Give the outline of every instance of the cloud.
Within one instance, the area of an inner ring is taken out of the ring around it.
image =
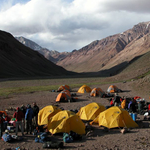
[[[124,1],[116,0],[110,1],[112,0],[106,0],[105,7],[106,5],[107,11],[109,10],[114,11],[119,10],[117,11],[122,11],[135,12],[138,14],[139,13],[150,13],[149,4],[150,6],[150,1],[144,0],[143,1],[137,0],[128,0]]]
[[[150,2],[146,0],[128,0],[124,1],[116,0],[80,0],[32,0],[28,1],[22,0],[23,1],[11,0],[5,0],[5,3],[3,2],[0,8],[0,25],[1,29],[11,33],[15,36],[23,36],[37,42],[40,46],[45,47],[51,50],[54,49],[60,51],[70,51],[74,49],[79,49],[95,40],[98,40],[111,35],[122,32],[130,28],[134,25],[140,22],[150,21],[149,18],[150,12],[149,8]]]

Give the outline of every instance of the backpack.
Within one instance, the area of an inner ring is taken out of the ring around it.
[[[67,133],[63,133],[63,140],[65,143],[69,143],[73,142],[73,140],[72,136]]]
[[[39,132],[38,134],[37,132],[37,137],[35,138],[35,142],[43,143],[46,139],[47,137],[47,133],[45,132]]]
[[[6,133],[2,135],[2,140],[5,142],[11,142],[12,140],[11,134],[10,136],[8,133]]]

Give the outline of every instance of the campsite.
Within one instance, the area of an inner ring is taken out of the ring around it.
[[[101,88],[106,93],[108,88],[112,83],[110,82],[112,78],[108,79],[96,78],[75,78],[73,79],[53,79],[27,80],[9,81],[1,82],[1,86],[4,90],[9,89],[13,87],[14,91],[12,90],[14,93],[3,96],[0,97],[1,104],[0,107],[1,110],[5,110],[8,114],[12,115],[14,110],[10,111],[9,109],[19,107],[23,104],[26,105],[31,103],[36,102],[40,109],[40,110],[45,107],[49,105],[55,105],[59,108],[66,110],[75,110],[75,109],[79,110],[83,107],[89,104],[94,102],[99,103],[105,106],[109,106],[110,104],[109,97],[105,97],[97,96],[96,97],[92,96],[88,93],[81,93],[77,92],[82,85],[86,84],[92,89],[96,87]],[[144,115],[137,115],[137,122],[139,126],[135,128],[129,128],[127,133],[121,133],[122,128],[114,128],[107,130],[103,127],[100,127],[96,124],[90,125],[91,129],[87,133],[83,135],[81,140],[68,143],[64,143],[63,149],[79,149],[84,150],[82,149],[90,150],[94,149],[111,150],[120,150],[125,149],[123,150],[140,149],[146,149],[144,150],[150,149],[150,140],[149,142],[150,135],[149,120],[144,120]],[[142,82],[142,87],[143,91],[141,91],[141,86],[140,84],[143,79],[139,79],[141,80],[123,81],[113,83],[122,90],[123,92],[118,93],[120,97],[124,96],[131,97],[139,96],[143,98],[148,102],[150,101],[148,93],[150,92],[144,85],[148,83]],[[22,141],[9,143],[0,140],[1,149],[12,148],[18,148],[16,147],[24,148],[30,150],[38,150],[43,149],[42,143],[35,143],[35,135],[25,135]],[[57,92],[58,87],[65,84],[71,86],[71,92],[76,99],[75,101],[63,102],[56,102],[57,94],[58,96],[59,92]],[[62,134],[49,134],[51,140],[56,141],[62,141]],[[30,87],[42,88],[46,87],[50,90],[32,91],[30,88],[30,92],[28,91],[24,91],[26,88],[26,90]],[[15,92],[15,87],[18,87],[18,84],[21,88],[22,92],[19,93]],[[138,88],[133,85],[139,85]],[[9,134],[15,135],[15,133],[11,133]],[[17,136],[21,136],[20,132]],[[49,88],[49,84],[51,87]]]
[[[149,9],[150,1],[142,1],[137,0],[123,1],[107,1],[101,0],[93,1],[69,0],[65,1],[61,0],[52,0],[48,1],[40,0],[2,0],[0,8],[1,27],[0,34],[0,150],[42,150],[55,149],[80,150],[150,150],[150,32]]]

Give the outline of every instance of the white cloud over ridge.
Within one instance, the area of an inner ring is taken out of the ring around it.
[[[79,49],[86,45],[95,40],[99,40],[108,36],[122,32],[132,27],[140,22],[150,21],[149,17],[150,15],[150,9],[148,8],[150,5],[150,1],[146,0],[127,0],[125,1],[117,0],[81,0],[29,0],[25,1],[25,0],[20,1],[14,0],[5,0],[0,7],[0,30],[3,30],[9,32],[15,36],[23,36],[32,40],[40,45],[40,46],[45,47],[51,50],[66,51],[70,51],[74,49]]]

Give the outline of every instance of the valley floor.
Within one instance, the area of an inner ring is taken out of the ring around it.
[[[128,133],[122,134],[119,129],[111,129],[107,132],[104,131],[102,127],[98,127],[98,125],[94,125],[93,128],[92,134],[89,136],[83,136],[83,138],[81,141],[77,141],[72,143],[65,143],[64,145],[64,149],[92,150],[96,149],[103,150],[133,150],[137,149],[146,150],[150,149],[150,134],[149,121],[144,121],[139,123],[139,128],[131,129]],[[2,97],[0,100],[1,105],[0,106],[0,110],[5,110],[11,107],[15,108],[24,104],[24,105],[31,104],[35,101],[40,108],[40,109],[48,105],[52,105],[56,104],[55,101],[56,97],[58,94],[57,92],[45,91],[43,92],[37,92],[21,94],[12,95],[4,99]],[[92,102],[97,102],[103,104],[104,106],[108,106],[109,102],[107,98],[93,97],[89,97],[89,94],[81,94],[77,93],[76,97],[79,98],[75,101],[77,102],[65,103],[58,103],[58,107],[62,107],[67,110],[76,109],[80,110],[79,109],[84,106]],[[11,148],[23,147],[30,150],[42,150],[42,144],[40,143],[35,143],[34,138],[36,138],[32,135],[25,135],[24,139],[20,142],[10,143],[6,143],[1,140],[0,141],[1,148],[0,149]],[[135,90],[132,85],[132,82],[128,82],[124,83],[123,82],[119,83],[116,83],[117,87],[118,87],[125,92],[119,93],[120,96],[125,96],[129,97],[140,96],[146,100],[146,101],[150,101],[149,99],[149,95],[142,92],[141,93],[136,91]],[[97,85],[91,86],[91,88],[98,87],[99,87],[105,91],[106,91],[108,87],[111,84],[107,84],[103,85]],[[50,137],[53,139],[57,139],[61,140],[63,136],[56,136],[54,135]],[[72,89],[75,94],[78,89],[79,88],[74,88],[75,89]],[[7,112],[12,116],[13,112]],[[143,116],[139,116],[141,120],[143,120]],[[14,134],[16,133],[12,133],[10,134]],[[132,81],[135,82],[137,81]]]

